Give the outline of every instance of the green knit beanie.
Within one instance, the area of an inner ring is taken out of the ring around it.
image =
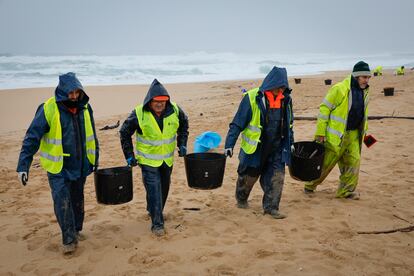
[[[352,74],[354,77],[363,76],[371,76],[371,74],[370,69],[368,64],[362,61],[360,61],[354,65],[353,69]]]

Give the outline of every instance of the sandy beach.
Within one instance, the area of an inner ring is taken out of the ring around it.
[[[362,148],[361,170],[358,190],[362,196],[359,201],[335,199],[339,173],[337,167],[312,197],[303,193],[303,184],[291,178],[287,170],[281,208],[289,217],[284,220],[276,220],[262,214],[261,202],[263,193],[258,182],[254,187],[246,210],[236,208],[234,194],[238,156],[227,160],[223,186],[217,190],[205,191],[190,189],[187,185],[183,159],[176,156],[169,196],[165,211],[167,235],[159,239],[152,235],[146,211],[145,193],[139,169],[134,169],[134,199],[126,204],[114,206],[99,205],[96,200],[93,176],[88,177],[85,188],[85,215],[84,232],[87,239],[81,242],[74,256],[63,256],[60,251],[61,237],[54,213],[47,176],[40,166],[38,155],[33,161],[28,185],[23,188],[17,179],[16,166],[22,140],[39,104],[54,94],[54,88],[0,90],[0,168],[1,172],[0,181],[0,275],[286,275],[414,275],[414,232],[399,232],[387,234],[358,234],[358,231],[379,231],[414,225],[414,180],[412,173],[414,166],[414,147],[411,143],[414,136],[414,120],[396,119],[373,120],[369,122],[369,132],[379,141],[372,148]],[[188,148],[192,153],[194,138],[206,130],[217,131],[224,138],[218,151],[222,151],[228,127],[242,97],[241,89],[257,87],[262,80],[173,84],[165,85],[173,100],[179,104],[189,117],[190,129]],[[393,76],[391,71],[385,71],[383,76],[372,78],[370,82],[370,115],[414,116],[414,71],[407,70],[406,76]],[[149,85],[116,86],[85,87],[94,111],[97,128],[123,121],[136,105],[142,101]],[[348,72],[328,72],[322,75],[302,77],[302,84],[297,84],[290,78],[295,116],[317,116],[319,105],[328,89],[323,80],[330,77],[335,83],[345,78]],[[125,165],[117,129],[97,132],[101,150],[100,164],[101,168]],[[315,128],[315,121],[294,121],[295,141],[312,140]],[[381,90],[389,86],[395,87],[396,92],[393,97],[385,97]],[[189,207],[198,207],[199,211],[183,210]],[[238,142],[234,152],[240,151]]]

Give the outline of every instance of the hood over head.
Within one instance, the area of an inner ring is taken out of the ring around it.
[[[289,87],[286,68],[280,68],[275,66],[268,74],[263,81],[261,86],[259,90],[263,92],[277,88],[284,87],[289,89]]]
[[[76,74],[72,72],[67,73],[59,76],[59,83],[56,89],[55,90],[55,94],[56,102],[62,102],[69,101],[68,95],[71,92],[78,89],[81,90],[81,94],[78,101],[80,105],[84,105],[88,102],[89,98],[84,91],[83,87],[79,80],[77,79]]]
[[[152,83],[144,100],[143,105],[146,106],[147,106],[150,101],[155,97],[160,96],[166,96],[169,98],[171,98],[170,97],[167,91],[163,85],[156,79],[154,79]],[[168,103],[170,100],[170,99],[168,99]]]

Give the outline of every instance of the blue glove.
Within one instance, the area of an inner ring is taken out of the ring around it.
[[[179,157],[182,157],[186,155],[187,153],[187,151],[186,146],[180,146],[178,151]]]
[[[127,163],[129,167],[134,167],[138,165],[137,160],[136,161],[135,157],[131,157],[127,159]]]

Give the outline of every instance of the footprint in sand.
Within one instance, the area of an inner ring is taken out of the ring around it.
[[[104,252],[100,252],[94,251],[95,252],[88,257],[88,261],[93,262],[91,263],[96,263],[102,260],[102,259],[105,254]]]
[[[96,238],[95,242],[91,243],[92,247],[94,250],[98,250],[109,246],[113,248],[114,248],[115,244],[114,243],[114,238],[109,236],[101,236],[97,235]]]
[[[195,262],[202,263],[206,262],[208,259],[208,257],[204,255],[203,255],[201,256],[200,256],[194,259]]]
[[[45,248],[46,250],[51,252],[58,253],[60,250],[60,245],[56,243],[49,243]]]
[[[237,272],[231,267],[227,265],[222,264],[217,267],[212,268],[208,268],[207,270],[210,276],[211,275],[237,275]]]
[[[46,243],[46,241],[50,238],[47,236],[40,236],[38,233],[37,235],[29,239],[28,239],[27,243],[28,241],[27,247],[29,251],[31,251],[35,250],[39,248]]]
[[[307,240],[313,239],[318,235],[312,234],[303,234],[302,237],[303,238]]]
[[[260,249],[256,251],[255,254],[256,257],[261,259],[264,258],[278,254],[276,252],[263,249]]]
[[[87,219],[92,219],[96,217],[97,217],[98,214],[97,213],[87,212],[86,211],[85,216]]]
[[[209,255],[215,257],[220,257],[224,256],[224,252],[219,251],[215,252]]]
[[[343,258],[345,257],[339,255],[333,251],[328,249],[324,249],[323,251],[322,249],[322,254],[328,257],[329,258],[337,260],[344,260],[347,258]]]
[[[20,240],[20,236],[16,234],[10,234],[12,235],[7,235],[6,239],[9,241],[14,242],[18,242],[16,241]]]
[[[114,242],[116,247],[122,249],[129,249],[133,247],[134,245],[134,243],[129,240],[125,239],[121,239],[123,240],[117,241]]]
[[[103,222],[99,224],[94,224],[91,229],[92,232],[94,232],[94,234],[98,235],[102,233],[110,233],[108,232],[118,233],[120,230],[120,226],[116,225],[105,225],[109,223],[106,221]]]
[[[31,214],[28,214],[29,217],[30,215],[30,218],[25,217],[25,219],[24,226],[28,227],[32,227],[32,225],[36,222],[38,222],[40,218],[38,217],[32,218],[31,219]]]
[[[92,268],[91,264],[85,263],[87,264],[83,264],[79,266],[79,270],[78,271],[76,274],[78,275],[79,273],[82,274],[88,275],[89,274],[93,271],[93,266]]]
[[[225,240],[222,241],[222,243],[226,245],[231,245],[235,244],[235,242],[233,238]]]
[[[355,233],[349,230],[341,230],[337,232],[341,237],[341,239],[350,239],[355,236]]]
[[[173,211],[175,210],[171,211],[172,212],[167,214],[167,218],[168,218],[168,216],[170,221],[175,220],[182,220],[182,219],[184,216],[184,212],[180,211]]]
[[[293,200],[289,200],[288,203],[290,205],[294,204],[295,206],[296,203],[300,203],[301,201],[301,199],[291,199]]]
[[[62,270],[61,268],[39,268],[34,271],[34,274],[39,276],[50,275],[56,274]]]
[[[38,265],[34,262],[32,263],[28,263],[24,264],[20,267],[20,271],[22,272],[26,272],[25,273],[33,271],[37,266]]]
[[[240,239],[236,242],[243,244],[244,243],[249,243],[249,240],[245,239]]]
[[[344,221],[341,221],[340,224],[345,227],[348,228],[350,228],[348,223]]]
[[[63,255],[63,258],[67,260],[78,258],[79,258],[79,257],[84,255],[85,247],[82,245],[78,245],[77,249],[76,250],[73,254]],[[43,274],[46,275],[50,275],[48,274]]]
[[[168,253],[163,253],[160,251],[149,251],[145,252],[142,252],[135,254],[128,259],[128,263],[132,265],[141,267],[143,265],[147,267],[156,267],[168,262],[177,262],[181,259],[180,258],[179,256]]]
[[[209,239],[205,241],[203,241],[203,245],[210,246],[215,246],[217,244],[217,240],[215,239]]]
[[[112,212],[110,215],[111,217],[116,218],[124,219],[128,217],[128,214],[127,213],[117,212]]]

